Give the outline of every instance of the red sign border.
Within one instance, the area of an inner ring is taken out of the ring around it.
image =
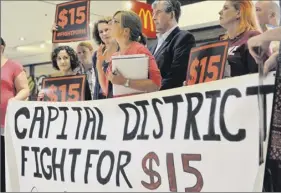
[[[48,77],[43,79],[42,82],[42,89],[41,87],[42,91],[45,87],[45,83],[48,81],[59,80],[67,80],[75,78],[75,79],[82,78],[82,86],[83,84],[81,91],[81,100],[85,100],[85,87],[86,87],[85,83],[86,79],[86,75],[84,74],[80,75],[72,75],[66,76],[52,77]],[[46,101],[44,102],[48,102],[50,101]],[[66,100],[65,102],[67,102]]]
[[[221,41],[213,43],[206,44],[198,47],[195,47],[191,49],[189,57],[190,59],[188,63],[188,67],[187,72],[191,71],[190,70],[190,66],[192,62],[191,59],[193,57],[191,57],[194,52],[198,52],[198,51],[206,49],[220,46],[224,46],[225,48],[224,47],[225,51],[224,49],[223,59],[222,63],[224,64],[223,68],[225,68],[226,61],[228,56],[228,52],[229,42],[228,40],[223,40],[225,41]],[[220,79],[222,79],[223,75],[223,72],[225,71],[221,71],[220,75]],[[196,84],[192,84],[195,85],[196,85]],[[190,86],[192,85],[187,85]],[[204,81],[203,83],[205,83]],[[200,83],[196,83],[198,84]],[[188,74],[187,75],[188,77]]]
[[[86,27],[87,31],[88,37],[80,38],[76,38],[65,40],[60,40],[56,39],[57,35],[57,31],[54,31],[53,33],[53,37],[52,42],[55,43],[63,43],[79,41],[89,40],[89,35],[90,29],[89,25],[90,21],[90,0],[74,0],[74,1],[62,3],[61,4],[57,4],[56,9],[55,22],[57,22],[59,12],[58,14],[58,12],[59,8],[64,6],[74,4],[83,2],[87,2],[87,13],[86,11],[87,18],[86,22],[87,28]]]

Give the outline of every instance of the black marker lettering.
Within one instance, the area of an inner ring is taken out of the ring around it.
[[[97,168],[97,179],[100,184],[104,185],[108,183],[109,182],[112,175],[114,164],[114,159],[115,161],[114,154],[110,151],[103,151],[100,156],[98,161]],[[101,166],[103,161],[106,156],[108,156],[110,160],[110,164],[109,165],[110,167],[108,172],[105,178],[104,179],[101,175],[101,172],[102,166]]]
[[[229,141],[240,141],[244,140],[246,136],[246,132],[245,129],[238,129],[238,133],[236,135],[232,135],[227,129],[225,122],[224,116],[225,112],[225,107],[227,99],[231,96],[236,96],[234,97],[240,98],[241,96],[241,94],[239,90],[235,88],[230,88],[232,89],[228,89],[224,94],[221,101],[220,112],[220,126],[223,137]]]
[[[273,94],[274,90],[274,85],[261,85],[260,87],[260,91],[263,96],[263,106],[265,107],[263,112],[264,126],[263,124],[264,132],[264,141],[266,140],[267,136],[267,107],[267,95],[272,94]],[[260,86],[254,86],[252,87],[247,87],[246,92],[246,96],[258,95],[258,87]],[[257,98],[258,100],[258,97]]]
[[[183,99],[181,95],[173,95],[175,96],[171,96],[163,97],[164,102],[167,104],[171,103],[173,104],[173,108],[172,123],[171,130],[170,139],[174,139],[175,137],[177,121],[178,111],[178,103],[184,102],[183,101]]]
[[[58,118],[59,112],[57,108],[52,106],[48,106],[48,118],[47,125],[46,129],[45,138],[48,138],[49,131],[50,125],[50,123]],[[52,115],[52,111],[55,111],[55,115],[53,117]]]
[[[57,148],[54,148],[52,154],[52,164],[53,168],[54,180],[57,181],[57,176],[56,169],[60,169],[59,170],[61,174],[61,181],[64,182],[64,169],[65,159],[66,153],[66,149],[62,149],[62,154],[61,158],[60,163],[56,163],[56,160],[58,156],[57,155]]]
[[[43,138],[44,122],[44,118],[45,116],[43,107],[35,107],[35,111],[32,122],[29,135],[29,138],[32,138],[33,136],[34,128],[37,121],[39,124],[39,133],[38,138]],[[40,112],[40,115],[37,114]]]
[[[19,131],[18,124],[18,119],[20,115],[23,115],[27,118],[25,119],[30,119],[30,113],[28,109],[29,108],[23,107],[19,109],[15,114],[15,132],[18,139],[23,139],[25,138],[27,133],[27,129],[25,127],[22,131],[22,132]]]
[[[74,155],[72,156],[71,169],[71,182],[75,182],[75,172],[76,166],[77,156],[81,154],[81,149],[70,149],[69,151],[69,155]]]
[[[36,172],[34,173],[34,177],[41,178],[42,178],[42,175],[39,170],[39,162],[38,155],[40,151],[40,148],[38,147],[33,147],[30,149],[34,152],[35,158]]]
[[[51,156],[51,151],[48,147],[44,147],[46,148],[42,149],[42,151],[40,155],[40,159],[41,163],[42,172],[44,176],[47,180],[50,180],[52,177],[52,167],[49,165],[48,164],[47,168],[49,172],[46,171],[44,167],[44,161],[43,163],[44,158],[44,154],[48,155],[46,156]]]
[[[132,140],[136,137],[138,130],[140,122],[140,113],[138,109],[135,105],[129,103],[125,103],[123,104],[119,104],[119,106],[123,111],[125,114],[125,120],[123,138],[124,141]],[[130,115],[127,109],[128,108],[130,108],[134,110],[136,114],[137,117],[135,123],[136,123],[134,128],[129,134],[128,129],[130,117]]]
[[[27,159],[25,155],[26,155],[25,152],[28,151],[29,151],[29,147],[25,146],[22,146],[21,149],[21,159],[22,157],[21,162],[21,167],[22,165],[21,172],[21,176],[25,176],[25,162],[27,162]]]
[[[216,134],[215,131],[214,122],[216,106],[217,102],[217,98],[219,98],[221,94],[221,91],[217,90],[212,91],[206,92],[206,98],[211,98],[211,105],[209,117],[208,132],[208,134],[203,136],[203,140],[206,141],[220,141],[220,135]]]
[[[78,117],[78,122],[76,132],[75,138],[76,140],[80,138],[79,137],[81,122],[82,117],[81,114],[82,108],[78,107],[72,107],[73,112],[74,111],[77,111]]]
[[[57,135],[57,139],[67,140],[65,139],[67,139],[67,135],[65,133],[66,124],[67,120],[67,112],[65,112],[69,110],[68,107],[59,107],[59,111],[60,110],[64,112],[64,120],[61,134],[59,135]]]
[[[106,140],[106,138],[107,136],[103,134],[102,135],[103,121],[103,115],[99,108],[94,107],[94,108],[98,114],[99,117],[98,118],[99,122],[98,127],[97,139],[100,140]]]
[[[203,102],[203,95],[200,93],[189,93],[191,94],[186,94],[186,98],[188,103],[187,114],[186,124],[185,131],[184,139],[190,139],[190,132],[192,128],[192,132],[194,140],[200,140],[200,136],[198,132],[197,124],[195,116],[200,110],[202,106]],[[198,102],[197,106],[196,106],[193,111],[192,98],[196,98],[198,101]]]
[[[120,173],[122,173],[123,177],[124,178],[126,182],[130,189],[131,187],[132,189],[132,186],[125,172],[124,168],[130,163],[131,159],[131,153],[127,151],[120,151],[119,154],[117,166],[116,179],[116,184],[119,188],[120,186]],[[122,156],[127,157],[125,158],[126,160],[124,164],[121,164],[121,162]]]
[[[97,150],[88,150],[86,161],[85,171],[84,178],[84,183],[87,184],[88,184],[88,176],[89,170],[92,166],[91,159],[91,155],[98,155],[99,153],[99,151]]]
[[[91,140],[94,140],[95,138],[95,132],[96,122],[96,118],[94,113],[92,109],[88,107],[84,107],[84,108],[86,112],[87,118],[86,124],[84,129],[83,138],[81,139],[85,140],[87,137],[89,127],[91,123],[93,124],[92,127]]]
[[[142,108],[144,117],[142,125],[141,135],[140,133],[137,137],[138,140],[147,140],[149,139],[149,135],[145,134],[145,130],[147,121],[147,111],[146,106],[150,105],[149,104],[147,100],[143,101],[139,101],[135,102],[135,105],[143,107]]]
[[[156,116],[159,124],[159,132],[157,135],[156,132],[157,131],[153,130],[153,135],[155,139],[158,139],[162,137],[163,133],[163,124],[161,116],[159,111],[156,105],[158,103],[162,104],[163,106],[163,102],[159,99],[155,98],[156,99],[152,99],[152,105]]]

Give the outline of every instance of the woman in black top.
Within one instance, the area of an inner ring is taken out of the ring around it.
[[[258,66],[257,64],[249,52],[247,44],[248,39],[254,36],[259,35],[261,31],[256,18],[255,12],[255,8],[253,2],[249,0],[242,0],[244,1],[236,0],[229,0],[225,2],[222,10],[219,12],[220,16],[220,25],[228,32],[220,39],[225,40],[229,40],[228,63],[227,65],[230,65],[230,75],[231,77],[249,74],[258,72]]]

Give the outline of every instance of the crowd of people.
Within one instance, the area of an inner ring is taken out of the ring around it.
[[[75,50],[69,46],[62,46],[54,44],[51,58],[53,67],[58,71],[60,76],[83,74],[87,74],[87,78],[92,100],[97,100],[115,97],[112,91],[113,85],[120,85],[146,92],[155,92],[159,90],[167,90],[183,86],[186,76],[190,51],[196,45],[194,36],[189,32],[185,30],[181,30],[178,25],[181,14],[181,5],[179,1],[175,0],[156,0],[152,5],[153,12],[152,15],[155,25],[157,33],[157,40],[155,44],[147,48],[146,39],[142,32],[142,25],[139,16],[133,12],[124,10],[118,11],[111,16],[100,20],[95,23],[93,33],[93,37],[98,48],[95,52],[91,42],[80,42]],[[218,40],[229,40],[230,44],[226,69],[227,77],[234,77],[258,72],[258,65],[263,64],[265,73],[276,68],[278,56],[279,44],[274,41],[281,41],[280,14],[280,8],[276,2],[272,1],[259,1],[255,4],[250,0],[227,0],[219,13],[220,25],[227,31],[224,35],[218,38]],[[29,93],[28,82],[22,66],[18,63],[4,57],[5,42],[1,37],[1,104],[0,106],[1,116],[1,191],[5,191],[5,173],[3,172],[5,167],[4,152],[4,138],[5,116],[8,100],[27,100]],[[126,78],[118,71],[112,71],[111,57],[118,55],[131,55],[135,54],[145,54],[149,59],[148,79],[136,80]],[[44,97],[44,92],[40,91],[38,95],[38,101]],[[256,47],[261,47],[261,53],[256,53]],[[58,30],[55,24],[51,30]]]

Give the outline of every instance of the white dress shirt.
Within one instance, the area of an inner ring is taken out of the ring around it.
[[[158,40],[157,46],[154,53],[156,53],[159,48],[160,48],[163,43],[172,32],[177,26],[178,28],[178,25],[175,25],[175,26],[171,28],[171,29],[167,31],[163,34],[157,34],[157,38]]]

